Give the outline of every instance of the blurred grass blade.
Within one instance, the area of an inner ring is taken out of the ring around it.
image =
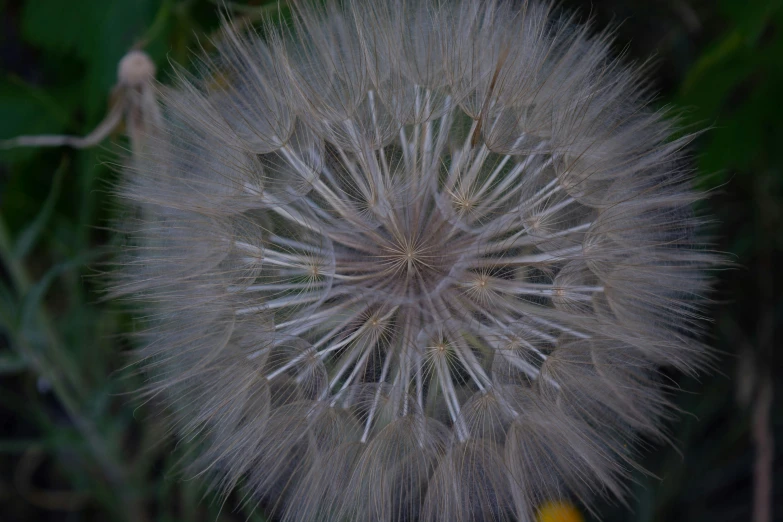
[[[28,368],[28,362],[16,353],[10,352],[6,353],[0,354],[0,376],[9,375],[19,373]]]
[[[0,327],[10,329],[12,324],[16,306],[16,301],[14,295],[11,290],[7,287],[1,279],[0,281]]]
[[[51,217],[56,203],[61,191],[63,176],[67,169],[69,162],[65,156],[60,163],[53,177],[50,191],[38,214],[32,222],[26,227],[21,232],[12,251],[12,255],[15,259],[20,260],[24,258],[35,245],[43,230]]]
[[[31,285],[19,304],[17,342],[20,352],[35,365],[39,374],[51,382],[61,400],[70,402],[83,399],[86,395],[86,386],[78,362],[73,359],[70,352],[58,337],[55,331],[42,312],[45,308],[43,301],[52,283],[62,274],[72,269],[80,267],[97,256],[97,252],[88,252],[51,267],[35,284]],[[76,404],[71,406],[76,412]]]
[[[29,290],[24,296],[20,305],[20,319],[19,324],[23,332],[35,327],[34,322],[36,318],[35,315],[43,304],[43,300],[49,288],[56,278],[67,271],[84,266],[88,262],[98,256],[98,252],[92,251],[88,251],[66,261],[57,264],[50,268]]]

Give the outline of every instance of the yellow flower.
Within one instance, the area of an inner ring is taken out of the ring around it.
[[[584,518],[577,508],[571,503],[560,501],[554,501],[544,504],[540,509],[537,518],[537,522],[584,522]]]

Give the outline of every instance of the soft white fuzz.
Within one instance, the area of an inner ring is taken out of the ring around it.
[[[633,443],[638,436],[665,438],[658,425],[668,408],[657,370],[665,364],[690,372],[704,362],[704,347],[697,341],[711,256],[697,241],[698,222],[689,209],[695,200],[681,150],[689,138],[672,139],[672,125],[646,106],[648,98],[638,72],[609,56],[610,39],[553,13],[549,6],[476,0],[357,2],[299,5],[289,28],[266,28],[266,37],[227,24],[215,54],[201,59],[198,78],[181,73],[181,82],[163,92],[164,122],[132,158],[119,191],[130,209],[123,225],[132,239],[113,292],[140,300],[146,312],[141,355],[151,381],[148,393],[166,398],[181,437],[198,440],[197,466],[223,491],[246,487],[248,503],[260,502],[289,521],[530,520],[541,503],[562,496],[623,495],[634,463]]]

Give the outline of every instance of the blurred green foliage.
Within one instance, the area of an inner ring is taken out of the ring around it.
[[[112,185],[124,142],[119,132],[100,147],[82,151],[65,148],[0,150],[0,422],[0,520],[127,520],[131,521],[264,520],[263,515],[229,498],[226,509],[198,480],[184,480],[177,465],[186,450],[165,437],[165,421],[129,395],[143,379],[126,368],[132,322],[117,304],[101,301],[101,271],[111,245]],[[601,520],[670,521],[747,521],[751,514],[753,450],[748,409],[737,401],[737,389],[750,390],[751,405],[756,382],[780,373],[780,356],[772,351],[783,323],[783,291],[780,274],[783,246],[783,2],[777,0],[596,0],[589,2],[566,0],[562,4],[593,14],[597,26],[615,23],[618,46],[628,44],[628,57],[640,61],[655,53],[659,104],[671,104],[690,128],[710,127],[694,144],[697,185],[712,195],[702,212],[717,219],[712,229],[717,249],[730,253],[736,266],[718,274],[711,342],[719,353],[714,371],[698,379],[672,376],[684,392],[675,397],[684,414],[671,424],[673,446],[650,448],[645,465],[654,475],[639,474],[629,507],[610,505],[601,507]],[[104,116],[120,58],[135,45],[144,49],[159,66],[159,80],[167,82],[172,62],[189,64],[191,47],[205,45],[218,23],[218,2],[197,0],[0,0],[0,139],[26,134],[52,133],[87,134]],[[777,447],[783,449],[779,400],[772,411]],[[783,499],[781,459],[775,460],[776,494]],[[235,5],[242,14],[263,2]],[[783,507],[778,504],[775,515],[783,521]]]

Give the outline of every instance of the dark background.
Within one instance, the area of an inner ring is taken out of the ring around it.
[[[682,415],[670,424],[674,445],[648,447],[643,463],[651,474],[638,474],[628,504],[598,504],[600,520],[648,522],[708,521],[712,522],[751,521],[753,509],[755,448],[753,432],[773,431],[779,454],[783,453],[781,325],[783,321],[783,63],[783,2],[779,0],[564,0],[560,5],[577,9],[583,19],[593,16],[596,27],[615,26],[617,51],[636,61],[654,57],[652,75],[660,106],[671,105],[691,128],[711,128],[692,147],[698,187],[712,194],[699,210],[716,218],[712,230],[717,249],[727,253],[730,266],[718,272],[709,341],[718,355],[714,369],[695,378],[671,375],[683,391],[674,396]],[[42,520],[71,521],[195,521],[264,520],[262,512],[232,511],[237,502],[230,498],[225,508],[198,480],[186,480],[177,464],[186,449],[165,438],[165,423],[130,395],[142,379],[124,369],[132,322],[117,304],[101,301],[100,269],[113,235],[104,228],[114,212],[109,188],[116,177],[118,152],[127,145],[121,129],[99,147],[81,151],[65,148],[0,150],[0,521]],[[0,139],[35,133],[87,134],[104,116],[119,59],[135,44],[144,47],[159,67],[158,79],[168,82],[172,62],[189,63],[191,49],[216,29],[218,2],[207,0],[0,0]],[[773,461],[773,520],[783,521],[783,458]],[[763,421],[765,385],[775,390],[769,424]],[[247,3],[230,4],[238,14]]]

